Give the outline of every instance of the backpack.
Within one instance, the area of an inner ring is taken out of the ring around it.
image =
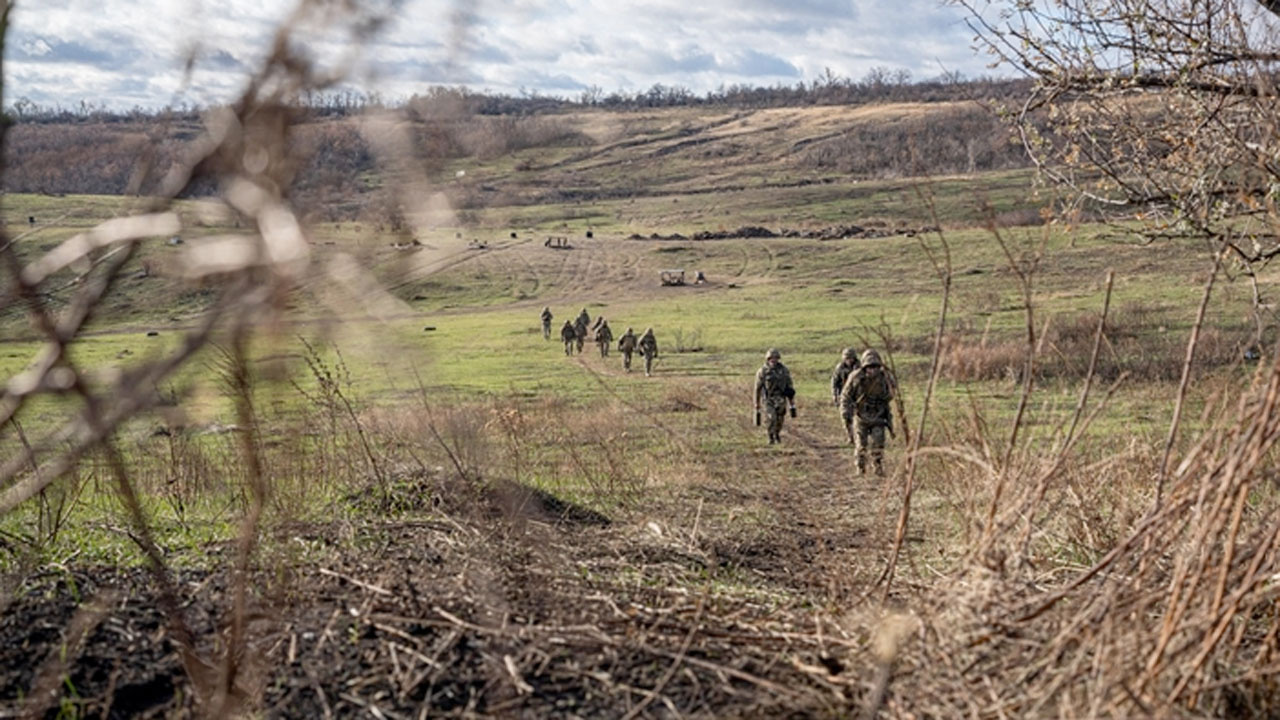
[[[785,369],[780,363],[776,366],[771,368],[767,366],[764,369],[762,380],[763,392],[766,397],[781,397],[785,395],[787,374]]]
[[[882,370],[873,376],[864,375],[860,380],[859,394],[857,402],[857,414],[863,418],[878,417],[885,426],[892,428],[893,423],[890,402],[892,398],[892,387],[887,371]]]

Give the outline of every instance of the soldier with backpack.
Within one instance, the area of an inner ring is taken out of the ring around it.
[[[875,350],[869,349],[862,354],[860,367],[849,376],[841,392],[840,401],[841,414],[850,437],[855,446],[858,474],[865,474],[868,454],[872,460],[876,475],[884,476],[883,457],[886,431],[892,433],[892,421],[891,402],[896,391],[896,382],[891,373],[882,366],[880,357]]]
[[[588,334],[588,330],[591,321],[587,310],[585,306],[575,320],[573,326],[576,333],[576,348],[578,353],[581,353]]]
[[[769,444],[780,443],[780,433],[788,407],[793,418],[796,414],[794,386],[789,371],[780,359],[780,351],[772,348],[767,351],[764,364],[756,374],[753,400],[757,424],[760,424],[760,412],[763,404],[767,421]]]
[[[859,366],[858,354],[854,348],[848,347],[842,351],[841,361],[833,368],[831,383],[833,404],[839,412],[841,392],[848,378]]]
[[[551,335],[551,330],[553,315],[549,308],[550,307],[544,307],[540,315],[542,329],[544,340],[549,340]]]
[[[571,356],[574,350],[574,346],[578,339],[578,335],[574,326],[570,321],[566,320],[561,329],[560,334],[564,347],[565,355]]]
[[[631,372],[631,367],[632,355],[636,351],[638,343],[637,339],[632,328],[628,327],[623,335],[618,342],[618,350],[622,353],[623,359],[623,367],[626,372]]]
[[[658,354],[658,347],[652,327],[648,327],[638,342],[639,349],[644,358],[645,372],[647,378],[652,375],[652,365],[654,360]]]
[[[599,324],[594,334],[594,340],[598,346],[602,358],[607,358],[609,353],[610,346],[612,343],[613,335],[607,321],[601,315],[599,319]]]

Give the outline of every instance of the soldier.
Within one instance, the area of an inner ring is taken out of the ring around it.
[[[855,348],[849,347],[842,350],[842,359],[833,370],[831,383],[833,403],[839,411],[840,405],[840,396],[848,376],[859,367],[859,361]],[[849,429],[846,425],[846,435]],[[852,434],[849,441],[852,442]]]
[[[576,332],[576,340],[577,352],[581,353],[586,338],[588,333],[588,328],[591,321],[587,309],[584,307],[574,322],[574,328]]]
[[[544,336],[544,340],[549,340],[551,333],[551,326],[553,318],[553,314],[548,307],[544,307],[540,315],[542,330]]]
[[[658,348],[652,327],[648,327],[638,342],[639,349],[644,358],[645,364],[645,371],[646,377],[651,376],[653,360],[658,356]]]
[[[625,333],[619,340],[618,345],[618,350],[623,354],[623,367],[626,372],[631,372],[631,367],[632,355],[635,351],[637,347],[637,339],[631,327],[627,327]]]
[[[578,336],[574,326],[567,319],[560,331],[561,338],[564,345],[564,351],[567,356],[572,356],[574,345],[577,340]]]
[[[796,412],[794,400],[795,391],[789,371],[780,359],[780,351],[772,348],[767,351],[764,364],[756,373],[754,392],[754,407],[758,423],[762,404],[764,404],[770,444],[780,443],[780,433],[788,407],[793,418]]]
[[[598,346],[602,358],[607,358],[613,338],[613,335],[607,321],[601,315],[599,325],[594,334],[594,340]]]
[[[886,430],[892,434],[892,416],[890,404],[896,390],[896,382],[891,373],[882,366],[880,358],[876,351],[869,349],[862,355],[860,367],[849,376],[841,392],[840,405],[843,419],[855,446],[858,474],[866,474],[866,455],[870,455],[877,475],[883,476],[883,454]]]

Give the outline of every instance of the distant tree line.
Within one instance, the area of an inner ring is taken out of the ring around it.
[[[757,86],[742,84],[723,85],[700,95],[683,86],[656,84],[644,90],[607,92],[594,85],[567,97],[523,90],[514,95],[480,91],[460,86],[434,86],[403,101],[390,102],[377,93],[349,91],[315,91],[304,96],[302,109],[312,117],[342,117],[376,109],[391,109],[446,105],[454,112],[472,115],[524,115],[561,112],[593,107],[620,110],[674,107],[721,106],[746,109],[824,105],[848,105],[881,102],[941,102],[963,100],[1003,101],[1026,96],[1032,87],[1031,80],[1014,78],[968,78],[959,73],[945,73],[935,78],[913,81],[909,70],[875,67],[859,80],[841,76],[828,69],[819,78],[789,85]],[[203,109],[192,104],[155,110],[136,107],[125,112],[83,100],[73,106],[43,105],[21,97],[4,110],[9,123],[23,124],[104,123],[144,122],[162,119],[179,122],[198,121]]]

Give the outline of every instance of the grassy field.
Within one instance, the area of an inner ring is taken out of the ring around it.
[[[402,709],[435,702],[401,670],[400,642],[429,668],[450,664],[430,681],[461,707],[501,716],[508,700],[484,694],[524,677],[541,689],[513,696],[544,712],[624,714],[633,687],[703,699],[702,714],[767,715],[796,701],[807,715],[847,717],[868,692],[831,667],[881,668],[869,647],[894,602],[936,630],[950,622],[936,591],[1014,596],[1105,559],[1151,506],[1189,334],[1211,265],[1202,247],[1188,243],[1138,244],[1125,226],[1043,224],[1028,172],[908,180],[763,174],[721,159],[711,181],[703,157],[661,151],[700,132],[765,151],[755,127],[797,128],[793,143],[845,118],[673,115],[637,119],[628,138],[603,138],[586,150],[538,149],[467,165],[466,183],[493,184],[513,198],[574,171],[614,189],[652,182],[657,190],[534,204],[512,201],[465,209],[466,223],[395,232],[368,222],[310,224],[310,261],[236,363],[232,338],[219,336],[151,392],[147,410],[129,419],[46,490],[0,520],[0,562],[24,613],[53,612],[29,598],[67,596],[82,584],[125,587],[154,600],[156,589],[113,574],[147,564],[148,539],[118,487],[135,485],[145,531],[189,598],[210,638],[231,591],[251,571],[262,627],[245,653],[283,668],[272,685],[245,690],[283,714],[321,712],[288,688],[323,687],[318,697],[348,711],[378,701]],[[218,298],[218,284],[183,278],[183,255],[211,237],[248,232],[210,202],[180,201],[181,244],[162,236],[143,241],[68,355],[88,393],[178,347]],[[1250,285],[1222,279],[1210,298],[1173,457],[1196,458],[1197,441],[1225,428],[1259,365],[1243,360],[1253,341]],[[884,480],[859,477],[830,398],[829,375],[844,346],[879,348],[897,372],[903,402]],[[126,198],[6,196],[3,210],[19,257],[28,262],[95,224],[137,208]],[[34,398],[0,432],[0,458],[34,444],[33,473],[66,447],[85,403],[72,391]],[[583,307],[614,330],[654,328],[662,352],[653,377],[623,372],[617,351],[566,356],[553,333]],[[779,348],[797,383],[799,416],[786,424],[782,446],[769,447],[751,417],[752,377],[767,347]],[[20,375],[44,347],[21,304],[0,308],[0,378]],[[761,225],[776,232],[858,224],[874,236],[648,239]],[[1071,435],[1110,273],[1116,278],[1082,434]],[[39,302],[61,312],[93,268],[64,268]],[[947,302],[939,374],[923,436],[919,433],[944,294]],[[904,555],[888,605],[870,601],[899,548]],[[1261,483],[1239,497],[1241,511],[1271,507],[1272,487]],[[704,271],[706,285],[661,286],[660,271]],[[1035,337],[1034,391],[1025,396],[1028,312]],[[2,679],[13,704],[33,680],[15,669]],[[594,663],[586,672],[553,645],[564,636]],[[86,711],[107,692],[76,670]],[[921,451],[906,495],[908,437],[919,436]],[[248,527],[253,529],[246,567],[229,574]],[[537,314],[552,308],[553,339],[542,340]],[[1276,292],[1272,269],[1257,278],[1261,298]],[[899,538],[896,520],[909,498],[914,512]],[[538,703],[569,694],[577,710]],[[568,236],[570,248],[545,248],[547,236]]]
[[[572,414],[604,406],[642,407],[654,422],[678,423],[680,433],[700,437],[698,461],[708,466],[756,446],[756,431],[748,426],[751,379],[765,348],[778,347],[797,381],[803,428],[823,444],[837,443],[841,432],[829,403],[829,374],[843,346],[887,349],[900,377],[908,424],[919,415],[943,288],[927,254],[949,251],[952,273],[947,328],[950,364],[944,367],[930,437],[939,441],[978,410],[992,426],[1007,422],[1016,410],[1027,320],[1017,272],[1025,272],[1030,284],[1043,378],[1026,423],[1050,429],[1071,413],[1102,303],[1105,272],[1116,273],[1102,373],[1109,378],[1131,373],[1092,430],[1102,438],[1123,427],[1127,436],[1154,439],[1164,431],[1169,383],[1180,371],[1182,350],[1205,275],[1206,261],[1194,246],[1140,247],[1114,228],[1012,227],[993,232],[974,228],[837,240],[782,238],[707,240],[635,240],[622,233],[635,222],[594,224],[593,239],[575,232],[568,250],[544,248],[539,238],[562,232],[563,221],[545,219],[511,238],[498,236],[499,220],[487,221],[461,238],[445,227],[402,250],[390,247],[396,239],[353,224],[317,228],[313,274],[299,284],[290,314],[297,325],[264,336],[255,352],[264,366],[282,360],[289,366],[284,379],[263,381],[264,400],[283,418],[316,411],[296,385],[306,381],[304,337],[328,363],[341,357],[350,394],[362,414],[409,412],[418,406],[562,404]],[[70,351],[91,385],[174,347],[213,296],[166,273],[182,249],[158,238],[143,245],[104,311]],[[571,359],[539,335],[537,314],[544,304],[555,313],[553,334],[581,308],[608,318],[616,336],[626,327],[655,328],[662,352],[654,379],[622,373],[615,349],[607,361],[591,350]],[[138,442],[177,417],[196,428],[231,426],[236,418],[217,377],[218,352],[207,351],[156,392],[167,399],[156,415],[133,420],[124,433]],[[1209,305],[1207,338],[1191,395],[1194,408],[1223,380],[1248,370],[1237,363],[1250,334],[1248,293],[1238,285],[1224,284]],[[13,197],[8,206],[11,219],[34,214],[49,218],[19,240],[24,257],[128,208],[121,199]],[[997,176],[902,186],[816,202],[817,212],[836,202],[852,217],[885,215],[884,198],[934,197],[948,213],[967,196],[973,204],[1021,176]],[[0,374],[20,372],[41,348],[16,306],[5,312]],[[323,268],[339,256],[363,257],[381,290],[374,298],[335,291]],[[17,419],[33,432],[51,428],[77,405],[74,401],[45,398],[26,407]],[[218,225],[205,205],[179,205],[189,242],[235,229]],[[734,217],[734,226],[765,222],[767,214],[815,217],[788,195],[756,216]],[[664,287],[657,282],[660,269],[704,270],[710,281],[704,286]],[[682,198],[689,217],[673,228],[642,207],[643,224],[669,233],[696,228],[690,206],[717,198]],[[674,395],[697,405],[715,397],[722,415],[662,410]],[[558,492],[575,494],[584,478],[543,472],[539,482]],[[574,214],[576,205],[538,208],[550,219]],[[669,464],[648,450],[641,448],[645,463]],[[487,239],[483,250],[466,245],[474,234]],[[1275,279],[1262,278],[1264,296]]]

